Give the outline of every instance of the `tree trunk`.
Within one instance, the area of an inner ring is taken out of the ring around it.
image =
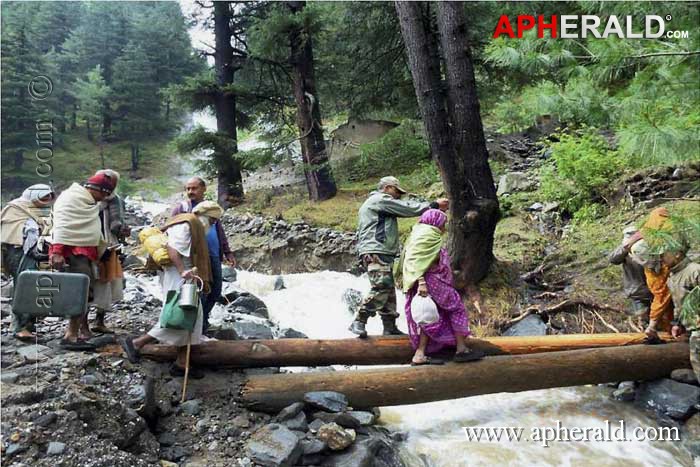
[[[138,170],[139,162],[139,148],[137,144],[132,143],[131,146],[131,169],[132,171],[136,171]]]
[[[455,178],[456,191],[451,198],[451,215],[462,222],[452,222],[449,228],[448,247],[452,255],[454,269],[458,270],[460,279],[467,284],[477,282],[485,276],[493,260],[493,249],[494,233],[499,216],[499,207],[493,177],[488,161],[488,153],[485,140],[470,49],[467,38],[467,29],[464,6],[461,2],[438,2],[437,7],[437,22],[445,63],[445,74],[447,85],[447,105],[459,172]]]
[[[71,119],[70,128],[72,130],[76,130],[77,126],[77,116],[76,103],[75,105],[74,103],[73,108],[71,115]]]
[[[14,154],[14,170],[18,170],[22,169],[24,162],[24,155],[23,157],[24,150],[22,149],[17,149]]]
[[[602,383],[625,380],[652,380],[667,376],[673,368],[690,368],[688,343],[674,343],[659,346],[637,345],[625,347],[590,349],[523,355],[489,357],[477,362],[430,366],[327,372],[312,372],[249,377],[241,392],[241,399],[254,410],[276,412],[289,405],[303,400],[305,393],[312,391],[337,391],[347,396],[350,406],[356,409],[367,409],[373,407],[423,403],[492,393],[511,392]]]
[[[194,365],[235,368],[346,365],[386,365],[410,363],[414,352],[407,337],[370,337],[366,339],[335,339],[327,340],[305,339],[290,339],[227,341],[212,341],[192,348],[191,359]],[[643,333],[581,334],[546,336],[496,337],[485,339],[473,339],[468,342],[470,347],[483,350],[487,355],[512,355],[631,345],[642,343],[645,337]],[[177,347],[157,344],[144,346],[139,352],[143,358],[159,361],[174,361],[177,354]],[[110,352],[121,353],[121,347],[115,346]],[[662,335],[663,339],[670,340],[670,335]]]
[[[310,199],[314,201],[326,200],[335,196],[337,189],[329,163],[328,155],[326,151],[321,120],[319,97],[315,85],[313,52],[310,32],[302,26],[291,30],[289,36],[291,53],[290,60],[292,65],[293,91],[297,108],[296,122],[300,133],[300,142],[306,181]],[[301,1],[287,2],[289,8],[293,14],[300,14],[305,6],[305,2]]]
[[[220,92],[215,99],[215,113],[217,121],[217,131],[233,141],[232,148],[216,147],[213,157],[217,169],[218,191],[218,203],[225,209],[243,198],[243,192],[242,179],[239,162],[234,156],[237,151],[236,108],[235,96],[231,93]],[[231,9],[229,2],[214,2],[215,42],[215,65],[217,86],[221,87],[233,84],[234,80],[233,55],[233,49],[231,43],[232,32],[230,27]]]
[[[86,121],[87,136],[88,140],[92,142],[93,140],[93,136],[90,121],[89,117]]]
[[[450,212],[455,221],[450,222],[448,244],[456,273],[455,278],[459,287],[476,283],[486,275],[492,261],[493,236],[498,215],[498,204],[488,163],[473,74],[467,48],[464,23],[454,27],[453,8],[439,16],[440,21],[445,22],[444,15],[449,17],[446,24],[441,24],[440,29],[443,46],[448,89],[446,93],[442,79],[437,39],[430,11],[434,4],[414,2],[395,2],[396,9],[405,43],[417,98],[433,155],[437,163],[450,203]],[[462,3],[454,2],[457,9],[463,8]],[[461,35],[454,38],[455,27]],[[452,38],[447,31],[453,31]]]

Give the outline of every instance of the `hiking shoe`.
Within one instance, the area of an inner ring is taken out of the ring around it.
[[[402,336],[407,335],[399,329],[398,328],[395,322],[390,322],[392,323],[385,322],[384,324],[383,335],[386,336]]]
[[[357,335],[361,338],[367,338],[366,324],[358,320],[356,320],[351,323],[349,330],[353,333]]]

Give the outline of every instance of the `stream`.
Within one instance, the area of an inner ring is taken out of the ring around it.
[[[405,433],[406,439],[401,453],[408,467],[454,467],[480,465],[574,466],[693,466],[692,456],[676,441],[630,441],[550,442],[546,448],[541,441],[507,441],[505,437],[498,442],[468,441],[462,427],[523,427],[525,439],[536,427],[555,428],[558,420],[566,428],[603,428],[607,420],[615,428],[624,419],[627,437],[632,438],[634,428],[656,428],[660,425],[654,418],[631,404],[612,401],[609,396],[612,389],[601,386],[587,386],[512,393],[503,393],[414,405],[387,407],[381,408],[381,423],[390,430]],[[310,338],[347,338],[352,336],[346,328],[353,317],[342,300],[343,292],[350,287],[366,294],[369,288],[367,279],[346,273],[324,271],[312,273],[283,275],[285,290],[273,290],[277,276],[239,270],[236,283],[224,283],[224,290],[246,290],[262,299],[267,305],[271,320],[282,328],[289,327],[305,333]],[[131,276],[129,280],[137,281],[147,293],[158,294],[157,278],[138,278]],[[226,315],[223,307],[217,304],[210,317],[213,324],[221,322]],[[375,318],[368,325],[369,334],[381,333],[381,321]],[[399,327],[406,331],[405,320],[399,319]],[[403,296],[399,293],[400,309],[403,304]],[[291,371],[305,371],[305,368],[292,368]]]

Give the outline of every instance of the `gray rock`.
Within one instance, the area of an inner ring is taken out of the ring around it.
[[[533,187],[535,183],[528,175],[522,172],[511,172],[505,174],[500,177],[498,185],[497,195],[501,196],[502,195],[527,190]]]
[[[211,325],[208,330],[209,335],[219,340],[238,340],[238,335],[234,328],[233,323],[228,322],[224,322],[219,325]]]
[[[248,428],[250,425],[250,421],[246,415],[242,414],[235,416],[234,418],[231,422],[234,427],[241,428]]]
[[[695,385],[700,385],[692,369],[676,369],[671,372],[670,378],[678,382],[686,384]]]
[[[210,451],[217,451],[219,446],[217,441],[214,441],[208,445],[207,448]]]
[[[85,385],[93,385],[97,384],[98,380],[96,376],[90,374],[86,374],[88,375],[85,375],[80,378],[80,382]]]
[[[341,412],[346,410],[348,406],[348,401],[345,395],[332,391],[316,391],[312,392],[309,392],[304,395],[304,402],[311,405],[313,407],[321,409],[328,412]]]
[[[506,330],[503,334],[505,336],[523,336],[546,335],[546,325],[538,315],[529,315],[517,323]]]
[[[16,352],[22,357],[26,359],[31,362],[37,362],[42,361],[48,359],[50,354],[53,353],[52,349],[48,347],[39,344],[29,345],[30,346],[19,347]]]
[[[543,213],[546,213],[557,210],[559,208],[560,204],[556,202],[549,202],[544,204],[544,206],[542,210]]]
[[[544,207],[543,203],[537,202],[535,203],[534,203],[527,208],[527,210],[532,211],[542,211]]]
[[[46,454],[49,456],[59,455],[63,453],[65,449],[66,445],[64,443],[58,442],[50,442]]]
[[[182,403],[180,407],[181,411],[187,414],[195,416],[199,414],[201,409],[201,401],[198,399],[189,400]]]
[[[230,304],[233,306],[247,309],[251,313],[259,314],[268,319],[269,315],[267,307],[263,301],[254,295],[247,293],[243,293]]]
[[[167,447],[172,446],[174,445],[176,440],[174,434],[170,432],[164,432],[166,433],[162,433],[158,438],[158,441],[160,445]]]
[[[291,430],[306,432],[308,428],[308,424],[306,418],[305,412],[298,412],[297,415],[281,423]]]
[[[635,400],[635,391],[634,387],[624,386],[613,391],[612,396],[614,400],[629,402]]]
[[[304,455],[310,455],[317,454],[321,452],[327,448],[326,444],[322,441],[316,438],[310,437],[312,438],[305,438],[301,440],[302,451]]]
[[[290,466],[295,465],[302,453],[302,448],[299,438],[289,429],[279,424],[270,424],[264,426],[253,435],[246,445],[246,451],[253,462],[265,466]]]
[[[377,417],[374,413],[363,411],[350,411],[345,413],[355,419],[356,419],[361,426],[370,426],[375,424]]]
[[[11,316],[12,310],[12,306],[8,303],[1,303],[0,306],[0,317],[7,317]]]
[[[53,412],[49,412],[39,416],[32,421],[36,426],[45,427],[50,425],[57,420],[57,414]]]
[[[304,407],[304,403],[300,402],[296,402],[286,407],[280,411],[276,417],[277,421],[282,422],[293,418],[302,411]]]
[[[312,416],[313,418],[321,420],[325,423],[335,423],[345,428],[358,429],[361,425],[359,421],[355,418],[351,416],[344,412],[342,413],[314,412]]]
[[[321,426],[318,431],[317,436],[318,439],[326,443],[329,448],[334,451],[338,451],[343,450],[350,446],[356,439],[356,432],[351,429],[346,429],[335,423],[328,423]]]
[[[205,420],[198,420],[195,426],[197,433],[201,435],[207,432],[208,428],[208,422]]]
[[[12,384],[16,383],[19,378],[19,374],[15,372],[3,371],[0,375],[0,381],[3,383],[8,383]]]
[[[284,283],[283,277],[281,275],[276,277],[274,284],[274,289],[275,291],[287,289]]]
[[[330,467],[362,467],[387,466],[398,466],[403,465],[398,456],[387,442],[383,440],[374,438],[370,438],[356,443],[345,451],[332,455],[324,461],[323,465]]]
[[[308,337],[307,335],[301,332],[291,328],[284,328],[283,330],[282,328],[280,338],[294,338],[307,339]]]
[[[321,426],[325,423],[324,421],[319,419],[315,419],[311,423],[310,422],[308,427],[311,432],[316,433]]]
[[[27,450],[28,448],[27,446],[19,443],[10,443],[7,447],[5,453],[6,456],[9,457],[18,454]]]
[[[142,259],[135,255],[129,254],[124,259],[121,265],[125,268],[140,267],[144,267],[145,263]]]
[[[271,328],[263,324],[248,322],[232,322],[232,327],[236,333],[239,339],[252,339],[256,340],[267,339],[273,339]]]
[[[181,446],[172,446],[161,450],[161,456],[165,459],[170,461],[177,462],[191,454],[191,450],[185,447]]]
[[[222,277],[223,281],[230,282],[235,282],[237,279],[237,271],[233,267],[226,265],[225,264],[222,268]]]
[[[675,419],[684,420],[688,418],[695,410],[694,406],[698,403],[700,396],[700,389],[699,387],[677,382],[670,379],[662,379],[646,383],[642,383],[637,394],[637,402],[644,406]]]

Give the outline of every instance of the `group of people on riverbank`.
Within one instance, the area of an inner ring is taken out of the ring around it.
[[[635,315],[646,322],[645,333],[649,342],[654,343],[659,341],[659,332],[670,332],[675,339],[686,334],[689,338],[691,363],[697,378],[700,382],[700,264],[691,261],[687,256],[690,246],[687,239],[681,232],[674,232],[673,223],[668,209],[662,207],[652,210],[648,218],[640,229],[635,226],[627,226],[623,232],[623,242],[609,255],[609,262],[622,265],[623,275],[623,285],[626,295],[632,300],[632,308]]]
[[[74,183],[58,196],[50,185],[38,184],[28,187],[19,198],[12,200],[3,208],[1,217],[3,268],[13,279],[16,285],[18,276],[24,271],[48,268],[82,274],[90,277],[90,299],[96,310],[96,321],[90,329],[86,312],[70,318],[61,346],[70,350],[83,350],[95,348],[88,340],[93,337],[93,332],[106,333],[111,332],[105,325],[105,314],[115,302],[122,299],[123,272],[119,257],[121,240],[130,233],[124,222],[122,201],[115,192],[119,179],[119,172],[107,169],[97,172],[83,183]],[[18,340],[32,341],[36,339],[33,318],[13,310],[13,334]]]
[[[20,197],[11,201],[3,208],[1,217],[3,268],[13,279],[15,285],[22,271],[41,269],[81,274],[89,278],[89,301],[96,311],[95,322],[90,327],[87,311],[72,314],[65,310],[53,310],[70,317],[60,346],[67,350],[91,350],[96,347],[91,341],[95,333],[113,333],[105,324],[105,315],[123,296],[123,272],[120,253],[122,243],[131,232],[124,219],[124,203],[116,193],[119,180],[119,172],[107,169],[99,171],[82,183],[74,183],[59,195],[48,185],[40,184],[29,186]],[[219,220],[224,210],[214,202],[204,200],[206,185],[202,178],[194,177],[185,184],[186,199],[173,208],[169,222],[162,228],[168,239],[167,248],[170,264],[160,271],[163,296],[196,277],[202,281],[203,293],[192,334],[162,328],[157,324],[145,335],[138,339],[127,338],[125,347],[132,350],[154,340],[181,347],[187,343],[198,344],[208,326],[208,315],[221,293],[223,261],[235,265],[235,260]],[[13,331],[16,339],[35,342],[34,318],[13,310]],[[173,374],[182,374],[184,364],[179,358],[171,370]]]

